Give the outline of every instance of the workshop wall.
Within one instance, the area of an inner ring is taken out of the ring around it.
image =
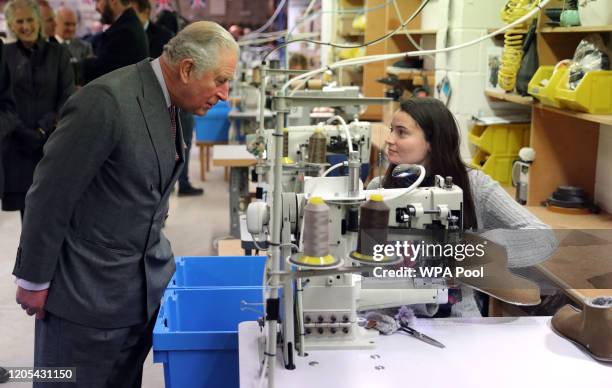
[[[461,153],[464,160],[471,160],[471,152],[468,145],[467,134],[471,117],[480,114],[491,114],[494,110],[498,112],[507,111],[524,110],[524,108],[503,102],[490,102],[484,94],[484,89],[487,67],[487,52],[489,48],[495,46],[495,40],[489,39],[478,45],[447,53],[437,54],[435,58],[436,82],[440,82],[444,77],[448,77],[452,90],[452,94],[449,104],[449,108],[457,118],[461,131],[462,138]],[[504,26],[500,16],[500,12],[507,0],[436,0],[430,2],[422,12],[423,28],[435,28],[439,30],[436,43],[437,48],[452,46],[473,40],[486,35],[489,29]]]

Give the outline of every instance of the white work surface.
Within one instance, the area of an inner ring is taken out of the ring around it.
[[[217,163],[229,160],[233,160],[256,161],[256,157],[247,151],[246,145],[242,144],[237,145],[213,145],[213,163]]]
[[[243,111],[233,108],[228,114],[228,118],[231,119],[253,119],[258,118],[260,114],[259,110]],[[274,116],[272,112],[270,110],[266,109],[264,112],[264,117],[266,118],[270,118]]]
[[[295,370],[284,370],[280,356],[280,349],[277,353],[276,388],[355,388],[442,387],[465,388],[536,387],[541,388],[612,387],[612,365],[596,362],[571,343],[556,335],[550,328],[550,317],[519,317],[521,318],[419,319],[414,327],[447,346],[443,350],[400,333],[387,336],[379,336],[377,347],[365,350],[325,350],[309,351],[307,357],[297,357]],[[255,387],[259,365],[257,338],[263,335],[255,322],[244,322],[239,325],[239,344],[240,384],[241,388]],[[314,367],[308,364],[314,361],[319,362]],[[377,370],[377,365],[385,368]]]

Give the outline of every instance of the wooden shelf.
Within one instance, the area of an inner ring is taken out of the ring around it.
[[[395,32],[393,35],[394,37],[397,36],[403,36],[407,33],[411,35],[434,35],[438,32],[437,31],[436,29],[406,29]],[[390,30],[388,33],[391,32]]]
[[[365,34],[364,32],[350,31],[352,32],[339,33],[339,35],[346,37],[357,38],[362,38],[366,35]]]
[[[526,206],[528,210],[542,221],[547,224],[553,229],[571,229],[575,230],[600,229],[612,229],[612,215],[602,212],[598,214],[574,215],[564,214],[553,212],[542,206]]]
[[[430,70],[418,69],[414,69],[406,68],[406,69],[389,66],[386,69],[386,73],[392,75],[396,76],[400,80],[412,80],[416,78],[428,77],[428,84],[432,85],[435,84],[435,72]],[[433,82],[429,82],[432,80],[433,78]]]
[[[538,32],[543,33],[580,33],[603,32],[608,32],[612,31],[612,25],[605,25],[601,26],[586,26],[564,27],[551,27],[549,26],[545,27],[541,27]]]
[[[522,105],[531,106],[533,103],[533,97],[529,96],[521,96],[517,94],[513,93],[498,92],[487,90],[485,90],[485,95],[491,98],[502,100]]]
[[[534,105],[536,108],[560,114],[566,116],[571,117],[582,120],[596,123],[608,125],[612,125],[612,115],[596,115],[587,113],[568,110],[560,109],[544,105],[540,103],[535,103]]]
[[[419,7],[420,1],[413,0],[397,1],[396,4],[402,17],[398,17],[398,13],[395,6],[387,0],[365,0],[364,8],[372,9],[367,16],[368,22],[366,28],[364,40],[371,41],[391,32],[401,25],[400,19],[413,15]],[[438,30],[422,28],[421,14],[417,14],[401,31],[390,39],[386,39],[376,44],[370,45],[365,48],[365,56],[399,53],[414,51],[414,46],[405,35],[404,31],[413,35],[417,42],[421,36],[435,37]],[[375,81],[386,76],[386,67],[394,64],[394,59],[380,62],[369,63],[363,66],[363,95],[370,97],[384,97],[387,86]],[[369,105],[361,118],[377,121],[382,121],[386,118],[383,106]],[[432,43],[427,41],[425,45]]]

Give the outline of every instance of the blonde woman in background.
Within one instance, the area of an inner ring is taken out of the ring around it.
[[[60,109],[74,89],[74,79],[70,64],[70,55],[67,49],[57,43],[48,41],[41,27],[42,23],[39,6],[34,0],[11,0],[6,5],[4,10],[9,32],[16,38],[15,42],[5,46],[5,56],[12,83],[12,93],[15,101],[16,111],[10,121],[11,132],[2,145],[2,156],[5,180],[2,204],[2,211],[20,211],[23,218],[26,194],[31,185],[35,168],[43,154],[42,150],[45,142],[54,129]]]

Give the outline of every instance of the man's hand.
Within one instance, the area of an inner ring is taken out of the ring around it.
[[[43,290],[39,291],[30,291],[22,288],[18,286],[16,293],[16,302],[31,316],[35,314],[35,319],[43,319],[45,315],[44,306],[45,306],[48,294],[48,289]]]

